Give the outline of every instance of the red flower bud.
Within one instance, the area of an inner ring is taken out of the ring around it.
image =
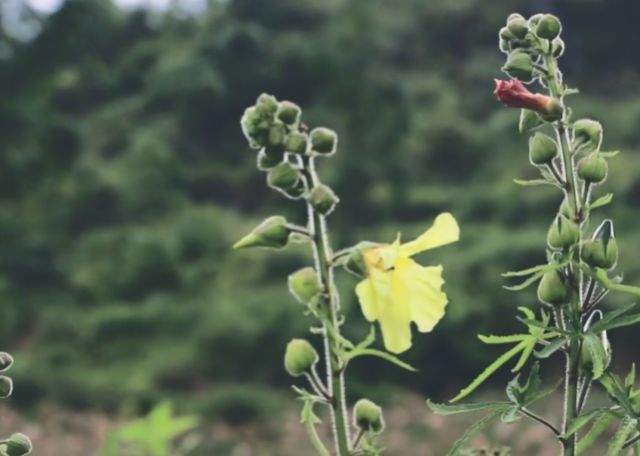
[[[498,100],[508,107],[528,109],[540,113],[546,120],[558,120],[562,115],[562,108],[558,101],[548,96],[538,93],[532,93],[517,79],[512,79],[508,81],[495,79],[496,86],[494,93]]]

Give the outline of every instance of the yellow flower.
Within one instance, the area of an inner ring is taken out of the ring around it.
[[[420,332],[430,332],[443,316],[445,307],[448,301],[445,293],[441,290],[443,283],[441,265],[425,267],[418,264],[410,257],[418,253],[457,241],[459,237],[459,227],[454,217],[448,213],[441,213],[435,220],[434,225],[413,241],[401,245],[398,237],[394,243],[370,248],[364,254],[364,262],[366,267],[367,277],[357,285],[356,292],[364,315],[369,322],[378,320],[381,327],[384,344],[387,350],[394,353],[401,353],[411,347],[411,321],[415,322]]]

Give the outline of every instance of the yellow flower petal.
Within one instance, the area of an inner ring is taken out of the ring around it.
[[[459,240],[460,231],[456,219],[449,213],[442,213],[436,217],[433,225],[423,234],[414,240],[400,246],[399,253],[403,256],[411,256],[426,250],[442,246]]]
[[[396,263],[392,281],[392,294],[395,300],[402,300],[408,304],[411,320],[415,322],[420,332],[430,332],[444,315],[448,300],[446,295],[441,289],[444,282],[442,278],[442,266],[423,267],[409,258],[399,258]]]

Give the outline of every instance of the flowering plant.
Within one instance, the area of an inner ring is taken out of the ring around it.
[[[292,102],[276,100],[273,96],[264,94],[242,115],[241,126],[250,146],[257,151],[257,167],[265,172],[268,186],[291,199],[303,202],[306,207],[306,221],[304,225],[293,224],[281,216],[270,216],[234,245],[236,249],[254,247],[283,248],[296,239],[310,244],[313,255],[313,266],[303,268],[289,275],[288,283],[291,293],[319,325],[310,329],[311,333],[320,336],[324,353],[324,381],[318,373],[319,353],[307,339],[293,339],[286,347],[284,365],[289,375],[306,379],[307,387],[295,386],[295,390],[303,404],[301,418],[316,451],[321,455],[331,454],[315,428],[321,421],[314,411],[317,404],[330,408],[333,453],[340,456],[353,455],[377,455],[382,451],[375,439],[385,428],[381,408],[369,399],[360,399],[355,403],[352,418],[354,433],[348,418],[345,373],[350,362],[361,356],[377,356],[407,370],[415,369],[395,356],[409,349],[412,343],[411,322],[415,322],[420,332],[431,331],[444,314],[447,298],[443,290],[442,266],[421,266],[410,257],[418,253],[457,241],[460,233],[457,223],[451,213],[440,214],[431,227],[415,240],[402,244],[399,237],[391,244],[365,242],[337,251],[332,250],[328,233],[327,219],[340,200],[332,189],[321,181],[316,169],[317,161],[336,153],[338,138],[334,131],[322,127],[311,130],[300,121],[301,109]],[[374,326],[363,341],[355,343],[347,339],[340,331],[346,320],[339,303],[339,294],[334,283],[334,272],[338,265],[362,278],[355,290],[366,320],[380,323],[385,350],[374,348],[375,336]]]
[[[617,422],[617,430],[608,444],[608,456],[619,455],[627,448],[634,447],[636,454],[640,454],[640,389],[636,388],[634,365],[624,379],[613,373],[610,366],[612,351],[606,331],[639,323],[640,315],[635,304],[614,308],[605,308],[604,299],[612,291],[640,297],[640,288],[622,284],[622,275],[615,272],[619,252],[612,221],[604,220],[592,231],[590,227],[597,209],[612,202],[612,194],[608,193],[593,199],[594,192],[606,179],[608,172],[607,161],[618,153],[602,150],[603,129],[600,123],[591,119],[574,119],[565,97],[578,92],[565,84],[557,63],[566,47],[560,35],[562,27],[558,18],[548,14],[538,14],[526,19],[519,14],[511,14],[499,34],[500,49],[508,56],[502,70],[513,79],[496,82],[495,96],[507,107],[521,108],[519,127],[521,133],[535,131],[529,140],[529,160],[541,175],[540,179],[516,182],[525,186],[552,185],[562,193],[562,200],[547,233],[547,263],[503,275],[510,279],[523,279],[521,283],[506,288],[517,292],[537,283],[538,311],[523,307],[519,319],[527,328],[522,334],[479,336],[485,344],[513,344],[450,402],[455,402],[468,396],[498,369],[517,358],[511,372],[519,372],[506,387],[507,400],[487,403],[451,404],[428,403],[436,413],[447,414],[478,411],[488,412],[454,446],[450,454],[457,454],[472,434],[498,418],[507,423],[526,417],[544,425],[561,445],[563,455],[570,456],[583,453],[602,435],[610,423]],[[560,422],[537,415],[532,409],[535,404],[553,392],[561,383],[563,388],[564,402]],[[565,367],[562,381],[544,387],[539,375],[541,365],[556,354],[563,354]],[[589,394],[593,385],[599,385],[611,400],[609,405],[589,408]],[[529,92],[525,84],[538,83],[548,94]],[[537,360],[532,363],[525,379],[520,379],[520,372],[532,358]]]

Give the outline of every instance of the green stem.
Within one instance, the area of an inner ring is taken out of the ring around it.
[[[335,442],[336,454],[340,456],[348,456],[350,450],[344,376],[341,362],[335,354],[338,350],[340,344],[339,335],[339,307],[338,298],[333,279],[333,269],[331,263],[332,252],[329,243],[326,221],[323,216],[316,212],[312,206],[308,204],[309,220],[309,230],[313,245],[315,269],[326,293],[325,306],[327,321],[323,323],[324,327],[323,335],[327,375],[327,390],[330,400],[332,427]],[[319,182],[315,169],[313,157],[303,159],[304,166],[303,172],[310,188]]]

